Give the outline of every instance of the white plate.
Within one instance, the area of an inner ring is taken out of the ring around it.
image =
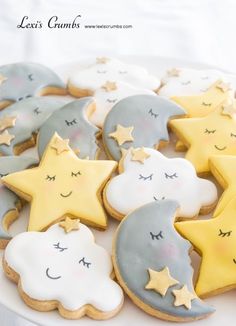
[[[44,313],[35,311],[26,306],[19,296],[16,285],[10,282],[4,275],[1,264],[0,267],[0,303],[20,316],[39,325],[48,326],[74,326],[72,325],[83,326],[97,325],[101,326],[106,325],[112,326],[133,325],[137,326],[142,325],[148,326],[165,325],[167,323],[150,316],[138,308],[126,297],[124,305],[120,313],[113,318],[107,321],[95,321],[85,317],[80,320],[71,321],[61,318],[57,311]],[[235,293],[233,291],[208,299],[207,302],[216,308],[216,312],[206,320],[198,321],[197,325],[211,326],[223,323],[229,325],[235,325]],[[197,63],[185,62],[179,60],[154,57],[142,57],[135,56],[121,58],[128,62],[142,65],[159,77],[168,69],[175,67],[191,67],[200,69],[203,68],[216,68]],[[116,221],[110,218],[109,223],[109,227],[107,231],[101,231],[93,230],[97,243],[101,244],[110,251],[113,234],[118,224]],[[10,229],[12,235],[16,234],[26,229],[29,207],[25,207],[21,213],[20,218],[14,223]],[[79,65],[75,63],[71,64],[64,64],[54,69],[66,80],[70,72],[74,70]],[[168,156],[177,156],[172,147],[170,146],[162,151]],[[199,257],[193,254],[193,265],[197,271],[199,264]],[[27,151],[27,154],[35,154],[35,149]],[[236,77],[232,76],[235,80],[236,86]],[[1,257],[4,252],[0,252]]]

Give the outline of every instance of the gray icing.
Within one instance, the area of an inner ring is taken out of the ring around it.
[[[106,148],[113,159],[118,160],[121,158],[120,148],[139,147],[154,147],[159,144],[160,141],[169,141],[167,126],[168,121],[171,116],[185,115],[185,111],[173,102],[157,95],[135,95],[126,98],[118,102],[107,115],[103,129],[103,138]],[[134,127],[132,134],[134,141],[132,142],[127,142],[120,146],[118,145],[117,141],[109,136],[109,134],[115,131],[118,124],[122,125],[124,127]]]
[[[16,194],[11,191],[0,182],[0,239],[5,239],[7,240],[11,238],[8,232],[3,225],[5,215],[11,210],[15,210],[17,202],[20,201]],[[8,174],[20,171],[32,166],[33,165],[37,164],[37,160],[33,158],[24,156],[8,156],[4,157],[0,157],[0,179]]]
[[[68,139],[71,141],[69,143],[71,148],[76,152],[79,150],[78,156],[81,158],[89,157],[89,159],[95,159],[98,148],[96,140],[98,133],[101,131],[89,121],[87,117],[87,110],[94,102],[93,97],[87,97],[69,103],[56,112],[51,115],[41,128],[39,132],[38,143],[38,152],[40,157],[42,157],[44,150],[56,131],[63,139]]]
[[[35,98],[31,98],[17,102],[0,111],[0,119],[6,117],[10,117],[15,116],[16,118],[15,126],[6,129],[10,134],[16,137],[11,141],[10,146],[3,144],[0,145],[0,152],[4,155],[14,155],[14,146],[30,139],[33,133],[36,133],[49,116],[56,110],[57,110],[66,104],[64,100],[46,97],[39,97]]]
[[[20,101],[26,98],[32,97],[38,95],[41,90],[48,87],[54,87],[58,88],[65,89],[65,85],[55,73],[49,68],[39,64],[33,63],[27,63],[23,62],[21,63],[17,63],[5,65],[0,67],[0,75],[7,79],[0,84],[0,102],[5,100],[14,101]]]
[[[174,307],[175,296],[171,293],[173,289],[179,289],[186,284],[189,291],[194,293],[192,281],[193,271],[189,255],[190,243],[179,235],[174,227],[174,217],[178,206],[177,202],[170,200],[162,200],[164,201],[153,202],[143,206],[130,214],[122,221],[118,230],[115,246],[115,257],[118,269],[123,281],[132,293],[147,305],[157,310],[173,316],[189,318],[196,318],[210,313],[215,310],[198,298],[191,300],[192,307],[188,310],[184,306]],[[179,284],[170,287],[163,298],[157,291],[144,289],[149,280],[149,276],[148,269],[150,268],[156,271],[160,271],[166,266],[169,268],[170,274],[173,278],[179,281]],[[152,240],[150,233],[157,234],[162,230],[163,239],[157,240]]]

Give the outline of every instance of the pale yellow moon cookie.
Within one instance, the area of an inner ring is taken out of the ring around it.
[[[234,198],[224,209],[221,213],[214,218],[206,220],[202,220],[182,222],[175,223],[176,228],[182,236],[189,240],[193,245],[195,249],[202,257],[200,269],[195,289],[198,296],[205,297],[213,295],[227,291],[236,287],[236,254],[235,250],[236,244],[236,225],[235,221],[236,211],[236,198]]]
[[[106,228],[107,224],[106,215],[101,204],[101,190],[117,166],[117,162],[102,160],[97,161],[79,159],[68,145],[68,140],[63,140],[56,133],[52,138],[45,151],[39,166],[35,168],[20,172],[10,174],[2,179],[5,185],[10,189],[26,200],[31,202],[31,207],[28,231],[40,231],[45,229],[52,224],[68,215],[73,218],[80,218],[82,222],[101,228]]]

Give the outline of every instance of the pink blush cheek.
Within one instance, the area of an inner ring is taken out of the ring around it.
[[[177,260],[179,257],[180,256],[179,251],[176,245],[172,244],[167,244],[163,246],[162,245],[162,250],[163,251],[159,252],[159,256],[164,258],[166,257],[170,258],[174,260]]]
[[[212,135],[204,134],[203,139],[202,137],[203,143],[209,145],[207,144],[212,144],[214,141],[215,137]]]
[[[219,254],[223,255],[232,248],[230,247],[228,242],[224,241],[224,239],[219,239],[221,240],[216,241],[214,246],[216,255],[218,252]],[[225,240],[227,240],[226,238]]]

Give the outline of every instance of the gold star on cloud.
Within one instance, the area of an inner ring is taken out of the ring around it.
[[[69,139],[64,139],[56,138],[54,142],[52,143],[51,147],[56,150],[57,154],[60,154],[65,151],[69,151],[70,150],[69,143]]]
[[[180,70],[176,68],[173,68],[167,71],[167,75],[170,77],[178,77],[180,73]]]
[[[160,295],[165,296],[166,292],[167,292],[168,288],[179,283],[178,281],[171,277],[169,271],[168,267],[165,267],[165,268],[158,272],[149,268],[148,270],[150,278],[150,279],[146,286],[145,285],[145,289],[150,290],[154,290],[160,294]]]
[[[4,132],[0,134],[0,145],[4,144],[10,146],[11,142],[15,137],[15,136],[10,134],[6,129]]]
[[[147,152],[146,154],[145,150],[143,146],[142,148],[132,149],[132,156],[131,160],[133,161],[137,161],[143,164],[146,159],[150,157],[150,156]]]
[[[96,59],[96,63],[99,64],[106,64],[110,59],[106,57],[99,57],[97,58]]]
[[[16,118],[17,117],[12,116],[14,117],[4,117],[1,119],[0,120],[0,131],[2,131],[6,129],[7,128],[9,128],[15,126]]]
[[[117,142],[119,146],[120,146],[126,142],[131,142],[135,139],[132,136],[132,132],[134,128],[133,126],[129,127],[125,127],[119,124],[118,124],[115,132],[109,134],[109,137],[114,138]]]
[[[233,99],[229,100],[231,101],[225,101],[227,102],[223,103],[222,108],[222,115],[226,115],[230,117],[235,119],[236,117],[236,101]]]
[[[217,85],[215,86],[218,88],[223,92],[224,92],[224,93],[229,91],[231,88],[230,83],[226,83],[222,81],[219,81]]]
[[[117,86],[115,82],[108,81],[101,87],[107,92],[113,91],[117,89]]]
[[[80,226],[80,220],[78,219],[74,219],[74,220],[67,216],[65,220],[59,223],[59,226],[63,228],[64,228],[65,232],[68,233],[74,230],[78,230]]]
[[[7,77],[6,77],[1,74],[0,75],[0,85],[7,80]]]
[[[196,295],[191,293],[188,289],[186,285],[184,285],[181,289],[177,290],[173,290],[172,293],[174,294],[175,298],[174,304],[175,306],[179,306],[184,305],[187,309],[191,309],[191,301],[196,298]]]

